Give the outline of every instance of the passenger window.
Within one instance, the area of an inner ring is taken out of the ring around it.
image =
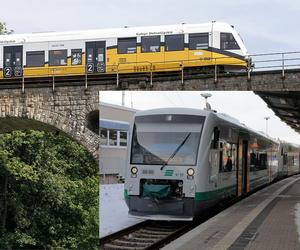
[[[147,52],[160,52],[160,36],[149,36],[145,37],[142,37],[141,40],[141,49],[142,53]]]
[[[82,49],[72,49],[71,51],[72,65],[82,65]]]
[[[127,132],[123,131],[118,132],[120,133],[119,135],[120,137],[119,136],[120,146],[127,146]]]
[[[184,50],[184,36],[183,34],[179,34],[177,35],[166,35],[165,38],[165,45],[166,51],[180,51]]]
[[[67,65],[67,50],[53,50],[49,51],[49,66],[62,66]]]
[[[136,38],[119,38],[118,41],[118,54],[129,54],[136,53]]]
[[[30,52],[27,52],[26,55],[26,66],[29,67],[40,67],[44,66],[45,62],[45,52],[43,51],[34,51]]]
[[[240,48],[234,37],[232,33],[220,33],[220,49],[225,50],[239,50]]]
[[[208,33],[197,33],[195,34],[189,34],[189,48],[190,50],[194,50],[207,49],[209,45],[209,38]]]
[[[100,131],[100,144],[103,145],[107,145],[108,134],[108,130],[106,129],[101,128]]]
[[[12,54],[10,53],[5,53],[5,67],[10,67],[11,66],[11,62]]]
[[[117,130],[109,130],[109,145],[112,146],[117,146]]]
[[[229,143],[225,142],[224,144],[223,142],[223,148],[222,146],[220,154],[221,152],[222,159],[220,159],[220,172],[230,172],[234,170],[235,170],[236,158],[237,151],[236,148],[236,144]]]

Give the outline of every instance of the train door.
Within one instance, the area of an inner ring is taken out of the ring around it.
[[[4,78],[21,77],[23,76],[23,46],[7,46],[5,47],[4,48],[3,59],[4,69],[3,73]]]
[[[248,187],[248,140],[245,140],[245,138],[241,138],[239,139],[238,152],[238,162],[237,167],[238,165],[237,174],[237,195],[239,196],[244,194],[247,193]]]
[[[246,194],[247,193],[248,179],[248,141],[244,140],[242,142],[242,176],[242,194]]]
[[[104,41],[94,41],[92,42],[86,42],[86,73],[90,74],[93,73],[105,73],[106,69],[106,42]]]

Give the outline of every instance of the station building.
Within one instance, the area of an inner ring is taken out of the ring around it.
[[[100,102],[100,162],[99,160],[100,168],[100,183],[102,184],[117,183],[122,181],[124,177],[127,157],[127,152],[129,133],[129,129],[130,125],[133,121],[133,117],[137,110],[130,108],[113,104],[106,103]]]

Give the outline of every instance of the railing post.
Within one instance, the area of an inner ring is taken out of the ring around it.
[[[215,57],[215,62],[214,75],[214,83],[217,83],[218,80],[217,75],[217,68],[216,59]]]
[[[152,63],[150,63],[150,85],[152,89],[153,85],[153,72],[152,69],[153,71],[152,67]]]
[[[251,63],[249,58],[247,64],[248,68],[247,66],[248,69],[246,70],[248,71],[247,74],[247,80],[250,81],[251,79]]]
[[[284,80],[285,76],[285,66],[284,57],[284,53],[282,53],[282,77]]]
[[[88,89],[87,74],[87,73],[85,73],[85,89]]]
[[[181,84],[183,87],[184,83],[184,68],[182,63],[181,70]]]
[[[25,83],[24,74],[22,77],[22,94],[26,93],[25,92]]]
[[[51,78],[53,78],[52,87],[52,91],[55,92],[55,77],[53,73],[53,77]]]

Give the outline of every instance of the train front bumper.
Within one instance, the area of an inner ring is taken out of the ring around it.
[[[179,199],[175,198],[163,199],[157,199],[146,197],[133,196],[129,196],[125,199],[129,208],[129,217],[141,218],[145,219],[156,220],[183,220],[188,221],[193,220],[194,216],[194,198],[185,198]]]

